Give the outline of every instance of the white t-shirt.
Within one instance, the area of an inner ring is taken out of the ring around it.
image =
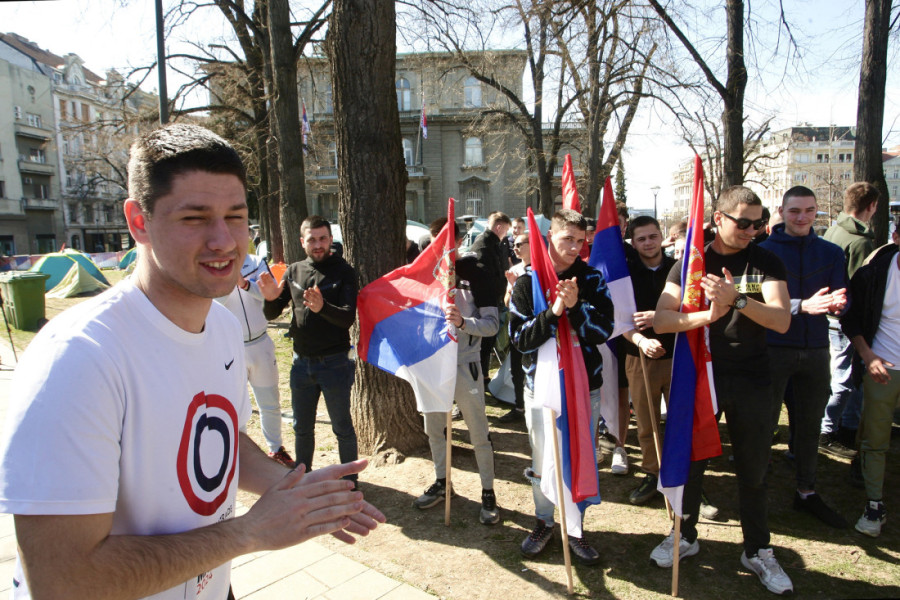
[[[184,532],[233,517],[238,478],[238,432],[245,427],[250,411],[240,326],[226,308],[213,302],[202,333],[188,333],[164,317],[129,279],[56,317],[35,337],[16,368],[4,436],[0,442],[0,513],[69,515],[113,513],[112,534],[154,535]],[[151,598],[157,599],[194,598],[225,599],[229,587],[230,562]],[[30,598],[17,564],[18,586],[14,598]]]
[[[900,269],[896,260],[892,260],[888,274],[881,316],[877,332],[873,340],[871,348],[874,353],[886,361],[895,365],[893,369],[900,369]]]

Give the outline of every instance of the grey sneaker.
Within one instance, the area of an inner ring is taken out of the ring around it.
[[[707,520],[716,520],[719,515],[719,509],[713,504],[711,502],[703,490],[701,490],[701,503],[699,512],[701,517]]]
[[[493,489],[487,490],[486,489],[482,491],[482,500],[479,519],[482,524],[489,525],[493,525],[499,522],[500,518],[500,511],[496,504],[496,498]]]
[[[886,521],[886,509],[884,503],[879,501],[868,501],[863,514],[856,523],[855,529],[859,532],[874,538],[879,536],[881,531],[882,526]]]
[[[413,503],[414,507],[422,510],[430,508],[445,500],[446,490],[445,483],[441,481],[435,481],[422,495],[415,499]],[[451,486],[451,498],[455,496]]]
[[[741,560],[742,565],[749,570],[757,575],[764,586],[770,591],[776,594],[784,594],[793,592],[793,588],[791,580],[783,570],[775,558],[771,548],[759,549],[756,556],[747,557],[746,552],[742,553]]]
[[[611,472],[616,475],[627,475],[629,468],[627,454],[624,448],[620,447],[616,447],[612,454]]]
[[[671,568],[674,562],[674,530],[672,530],[668,536],[651,552],[650,559],[658,566],[662,568]],[[695,555],[699,552],[699,541],[688,542],[683,536],[679,541],[679,562],[684,558]]]

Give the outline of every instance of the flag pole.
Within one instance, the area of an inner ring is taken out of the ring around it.
[[[451,460],[452,438],[452,408],[446,414],[446,435],[445,476],[446,480],[445,493],[445,526],[450,526],[451,483]]]
[[[678,589],[680,552],[681,524],[682,518],[676,515],[675,519],[674,536],[673,559],[672,584],[672,591],[671,595],[674,597],[678,597]]]
[[[651,409],[651,419],[654,447],[657,459],[658,466],[661,465],[661,449],[659,431],[659,426],[655,416]],[[644,381],[646,397],[648,404],[648,409],[651,401],[649,380],[646,369],[645,357],[642,351],[638,347],[638,352],[640,359],[641,368]],[[668,517],[671,521],[674,515],[667,496],[663,494]]]
[[[555,424],[556,416],[554,412],[550,409],[546,409],[550,413],[553,436],[553,445],[558,503],[560,512],[562,541],[567,580],[567,593],[571,595],[574,591],[570,552],[568,541],[566,514],[565,503],[562,498],[563,492],[563,487],[561,463],[561,456],[559,446],[557,428]]]

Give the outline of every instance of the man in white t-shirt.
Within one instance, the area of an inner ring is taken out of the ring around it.
[[[340,477],[362,471],[365,461],[322,469],[307,475],[302,467],[293,471],[267,457],[243,431],[250,413],[240,326],[230,313],[211,299],[228,294],[236,284],[248,241],[245,171],[238,154],[221,137],[194,125],[174,124],[153,131],[134,142],[129,163],[129,197],[124,206],[130,232],[141,248],[135,273],[116,287],[53,319],[33,340],[17,368],[4,436],[0,444],[0,511],[15,514],[18,558],[12,597],[85,598],[109,597],[196,598],[222,600],[230,596],[230,559],[241,554],[286,547],[328,532],[349,543],[385,519]],[[244,516],[234,517],[237,486],[262,496]]]

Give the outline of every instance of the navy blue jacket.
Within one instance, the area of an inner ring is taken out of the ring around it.
[[[840,247],[817,236],[813,230],[805,237],[795,237],[784,233],[785,224],[775,225],[770,237],[759,245],[775,254],[784,262],[787,274],[787,283],[791,304],[791,326],[783,335],[769,329],[767,340],[770,345],[799,348],[820,348],[829,347],[828,321],[826,315],[800,314],[800,302],[812,296],[819,290],[827,286],[830,291],[848,287],[844,254]]]

